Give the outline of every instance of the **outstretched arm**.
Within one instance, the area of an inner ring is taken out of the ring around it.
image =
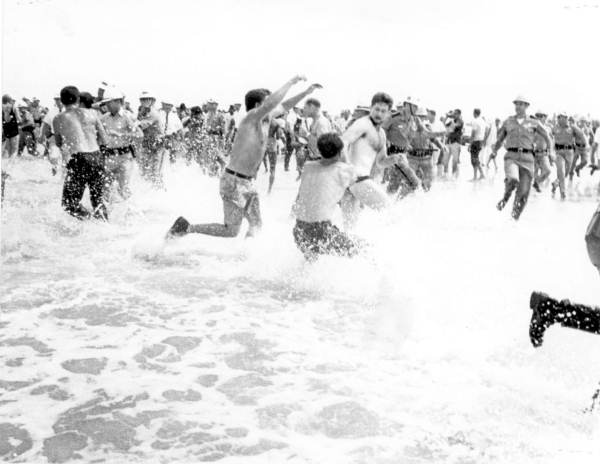
[[[322,87],[319,83],[315,83],[310,86],[304,91],[282,103],[282,107],[283,107],[285,111],[288,111],[294,107],[298,103],[303,99],[310,94],[316,89],[321,89]]]
[[[277,107],[281,103],[292,86],[301,81],[307,80],[304,76],[298,75],[291,79],[279,89],[267,97],[264,101],[262,105],[248,113],[247,117],[251,117],[253,116],[258,119],[262,119]]]

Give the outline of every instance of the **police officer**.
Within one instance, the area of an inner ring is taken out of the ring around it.
[[[417,102],[408,96],[404,101],[382,126],[385,131],[388,142],[388,155],[400,154],[400,160],[392,167],[388,168],[389,180],[387,188],[387,192],[391,194],[396,193],[401,186],[407,191],[413,191],[417,189],[420,183],[418,177],[409,164],[407,154],[411,148],[410,139],[412,133],[416,131],[417,125],[414,116],[418,108]]]
[[[106,146],[104,150],[106,169],[109,183],[116,181],[119,194],[125,199],[130,196],[129,183],[133,167],[133,160],[135,156],[134,141],[144,135],[131,114],[123,109],[124,99],[124,94],[115,88],[109,87],[104,90],[102,104],[106,106],[108,111],[100,117],[106,133]]]
[[[436,138],[436,134],[432,131],[427,119],[428,115],[426,108],[421,107],[416,110],[415,130],[411,131],[409,136],[410,148],[408,152],[408,162],[411,169],[420,179],[424,190],[428,191],[431,187],[433,180],[434,172],[433,155],[436,148],[441,151],[442,147],[440,142]]]
[[[587,142],[584,135],[577,126],[569,124],[568,119],[568,115],[563,111],[558,114],[557,123],[552,132],[554,140],[554,147],[556,152],[557,178],[552,184],[552,194],[554,195],[557,188],[560,188],[560,195],[563,200],[566,198],[565,185],[565,176],[569,173],[574,162],[575,152],[578,144],[587,147]]]
[[[162,187],[162,166],[164,154],[164,126],[161,122],[160,115],[154,107],[157,98],[152,93],[144,91],[140,96],[140,108],[138,114],[138,118],[139,124],[143,132],[143,138],[141,146],[140,166],[142,175],[148,180],[152,182],[158,187]]]
[[[503,198],[497,203],[497,209],[502,210],[511,197],[513,191],[517,189],[512,212],[512,218],[518,220],[526,204],[534,174],[534,159],[535,133],[539,134],[545,141],[547,146],[551,146],[551,140],[545,128],[535,119],[527,116],[526,111],[530,104],[528,99],[519,95],[513,102],[515,106],[515,114],[504,121],[498,132],[498,139],[493,148],[492,157],[496,156],[499,148],[505,143],[506,153],[504,158],[505,178],[505,190]]]
[[[535,168],[536,175],[534,179],[533,186],[537,192],[541,192],[540,185],[550,176],[551,172],[550,164],[553,163],[554,159],[550,157],[550,148],[543,137],[536,133],[535,138],[534,152]],[[535,114],[535,117],[546,130],[548,134],[551,134],[551,129],[547,122],[547,113],[539,109]]]

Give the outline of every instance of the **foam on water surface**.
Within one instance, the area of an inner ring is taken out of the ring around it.
[[[549,192],[534,194],[518,224],[493,208],[502,188],[501,176],[477,184],[438,182],[429,194],[419,193],[400,201],[386,216],[365,211],[355,231],[371,243],[369,254],[352,260],[326,257],[313,264],[306,264],[292,242],[290,209],[297,190],[294,173],[278,171],[273,195],[266,196],[266,175],[258,177],[265,226],[262,235],[250,240],[190,236],[165,242],[164,234],[179,214],[194,222],[214,222],[222,218],[217,179],[202,177],[197,169],[180,165],[168,166],[165,191],[155,191],[134,176],[132,199],[112,205],[110,224],[75,221],[60,210],[61,181],[42,160],[23,159],[12,165],[2,212],[2,266],[0,338],[0,456],[15,462],[65,462],[79,457],[109,462],[340,463],[530,463],[597,462],[600,456],[598,413],[584,413],[600,380],[600,337],[551,327],[542,348],[534,350],[528,341],[529,295],[534,288],[574,301],[594,304],[598,299],[598,274],[587,261],[583,233],[596,204],[593,180],[576,180],[569,202],[552,201]]]

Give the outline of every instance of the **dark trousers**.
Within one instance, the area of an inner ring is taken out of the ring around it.
[[[98,151],[94,153],[78,153],[73,155],[67,164],[67,171],[63,189],[62,202],[63,208],[70,214],[79,219],[83,219],[92,215],[96,218],[104,219],[108,219],[106,207],[103,196],[108,181],[106,171],[104,166],[103,157]],[[94,211],[91,213],[80,204],[83,197],[86,186],[89,188],[91,203]]]

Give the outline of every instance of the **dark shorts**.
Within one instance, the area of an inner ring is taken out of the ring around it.
[[[471,155],[471,163],[473,167],[478,167],[480,166],[480,162],[479,155],[482,149],[482,142],[480,141],[475,141],[471,143],[469,147],[469,151]]]
[[[278,157],[277,151],[267,150],[265,156],[267,157],[269,164],[270,172],[272,172],[275,170],[277,162],[277,155]]]
[[[311,260],[316,258],[317,256],[326,254],[351,257],[356,255],[360,250],[360,242],[350,237],[341,231],[329,221],[311,222],[306,222],[297,220],[293,232],[294,239],[297,246],[307,259]]]

